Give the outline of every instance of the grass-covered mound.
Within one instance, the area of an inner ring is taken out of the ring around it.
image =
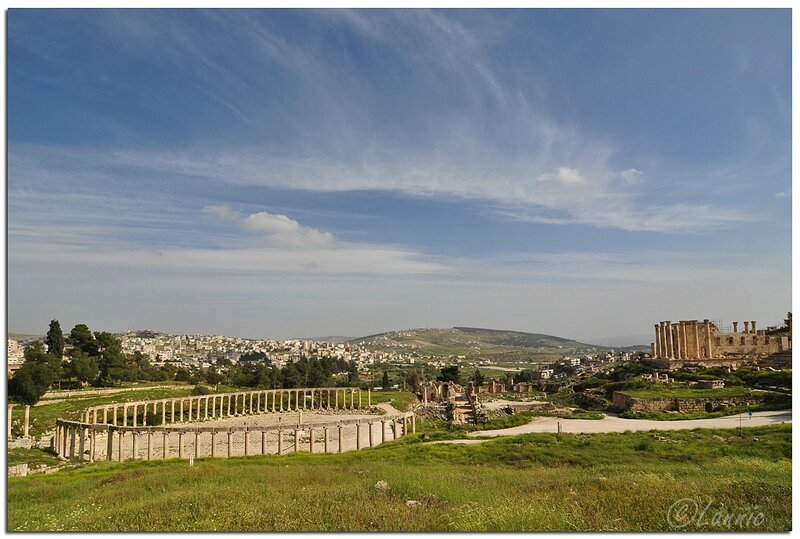
[[[201,459],[192,466],[178,460],[94,465],[47,475],[8,480],[8,530],[228,530],[232,531],[305,530],[671,530],[666,514],[673,503],[685,497],[713,503],[708,511],[763,512],[763,523],[747,530],[789,530],[791,525],[791,425],[745,429],[741,438],[735,430],[700,429],[692,431],[578,435],[532,434],[503,438],[476,445],[421,444],[420,433],[360,452],[331,455],[299,453],[281,457],[265,456],[230,459]],[[710,512],[700,529],[723,531],[737,530],[713,523]],[[386,481],[388,489],[374,488],[379,481]]]

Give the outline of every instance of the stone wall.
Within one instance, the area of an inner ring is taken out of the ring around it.
[[[714,411],[731,407],[752,405],[760,401],[759,397],[712,397],[652,398],[633,397],[616,392],[613,395],[613,404],[616,409],[635,412],[672,411],[681,412],[691,412]]]

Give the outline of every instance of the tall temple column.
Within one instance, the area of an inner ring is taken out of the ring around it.
[[[756,323],[756,321],[751,321],[751,331],[753,334],[757,334]]]
[[[734,321],[732,322],[733,326],[733,333],[738,333],[738,321]]]
[[[665,321],[665,327],[667,339],[667,357],[671,359],[675,358],[674,352],[674,348],[672,336],[672,325],[671,321]]]
[[[705,335],[704,335],[706,343],[706,358],[710,359],[713,358],[711,337],[710,322],[707,318],[704,321],[704,329]]]
[[[745,321],[743,322],[744,326],[744,332],[745,334],[749,334],[749,321]]]
[[[687,360],[690,356],[688,347],[687,328],[688,322],[682,320],[681,325],[681,334],[683,345],[682,349],[683,353],[683,358]]]
[[[659,333],[660,337],[660,342],[661,358],[668,358],[666,328],[665,322],[661,321],[660,324],[660,329]]]
[[[692,331],[694,343],[694,357],[698,359],[701,357],[700,352],[700,340],[698,326],[698,321],[694,319],[691,323],[692,327]]]

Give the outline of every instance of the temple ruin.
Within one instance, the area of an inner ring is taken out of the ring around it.
[[[651,363],[660,367],[673,369],[680,368],[685,364],[693,364],[705,366],[738,366],[745,363],[754,363],[771,355],[791,351],[791,331],[786,335],[767,335],[764,330],[757,330],[756,321],[743,321],[743,331],[739,332],[739,322],[733,322],[732,331],[723,331],[715,324],[706,319],[701,322],[697,320],[686,320],[678,322],[664,321],[655,324],[655,342],[651,343]]]

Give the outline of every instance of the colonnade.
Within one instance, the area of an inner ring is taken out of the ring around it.
[[[246,456],[256,454],[280,454],[302,451],[330,453],[357,450],[378,445],[416,431],[416,420],[412,412],[390,416],[377,416],[373,418],[344,420],[334,423],[300,424],[292,426],[244,427],[219,428],[195,426],[163,427],[124,426],[57,420],[53,449],[63,458],[90,461],[156,460],[154,459]],[[356,440],[352,445],[353,434]]]
[[[84,423],[100,424],[127,427],[147,426],[148,414],[159,419],[159,424],[163,425],[275,412],[307,410],[345,410],[361,409],[364,403],[371,408],[371,391],[367,390],[366,403],[362,401],[362,391],[358,388],[304,388],[300,389],[281,389],[204,395],[104,405],[85,409],[82,419]]]
[[[651,345],[651,352],[654,358],[677,359],[694,359],[709,358],[713,357],[711,337],[711,322],[706,318],[702,323],[696,320],[682,321],[675,323],[668,321],[663,321],[655,325],[656,340]]]

